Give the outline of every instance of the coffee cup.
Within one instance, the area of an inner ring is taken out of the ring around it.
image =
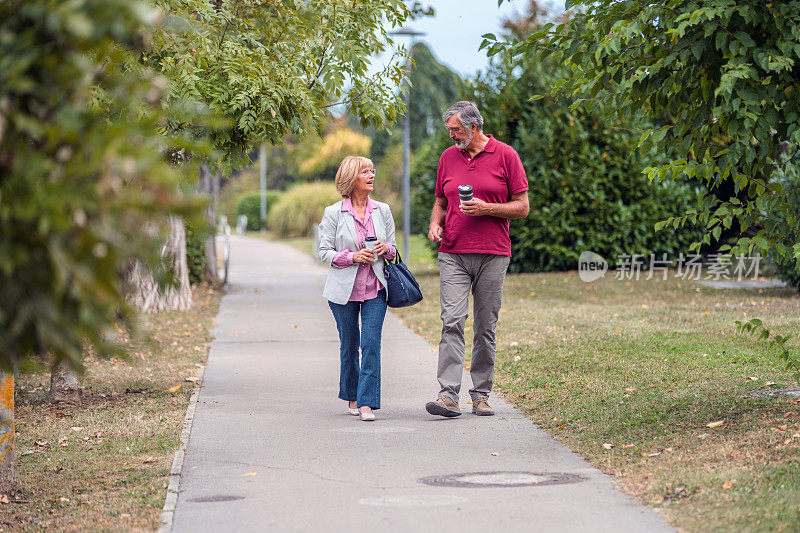
[[[465,184],[458,187],[458,192],[460,200],[462,203],[473,199],[473,186]]]
[[[368,249],[373,250],[378,240],[377,237],[366,237],[364,243],[364,248]]]

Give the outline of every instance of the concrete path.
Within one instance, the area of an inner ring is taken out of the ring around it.
[[[494,417],[477,417],[466,411],[467,385],[462,392],[462,416],[451,420],[434,417],[424,411],[424,404],[437,396],[436,357],[433,347],[388,313],[383,335],[382,372],[382,407],[375,422],[362,422],[347,413],[345,402],[338,399],[338,340],[332,316],[321,291],[327,269],[289,246],[236,236],[232,240],[231,286],[221,305],[215,336],[186,451],[172,530],[178,532],[302,531],[317,532],[403,531],[459,532],[526,531],[671,531],[657,513],[620,492],[606,476],[548,436],[507,403],[493,395]],[[469,484],[481,478],[461,478],[468,487],[427,485],[420,478],[482,472],[510,472],[485,478],[497,484],[518,481],[571,481],[530,486],[475,487]],[[537,472],[540,477],[524,478],[512,472]]]

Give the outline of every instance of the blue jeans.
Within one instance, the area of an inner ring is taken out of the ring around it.
[[[385,291],[381,290],[377,297],[363,302],[351,301],[344,305],[328,302],[336,321],[340,342],[340,387],[339,398],[348,401],[356,401],[358,407],[366,406],[376,409],[380,409],[380,357],[382,328],[387,308]],[[362,352],[359,365],[359,344]],[[359,331],[359,313],[361,317],[361,327]]]

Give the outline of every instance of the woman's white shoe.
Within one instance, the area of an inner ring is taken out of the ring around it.
[[[361,421],[375,421],[375,417],[374,413],[370,412],[370,413],[363,412],[359,412],[359,417]]]
[[[354,408],[348,408],[349,412],[350,415],[359,416],[360,413],[358,409]]]

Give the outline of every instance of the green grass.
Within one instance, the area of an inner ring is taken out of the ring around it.
[[[624,489],[663,512],[673,524],[688,531],[800,531],[800,476],[796,475],[800,462],[800,402],[796,399],[758,400],[747,397],[752,390],[792,386],[792,379],[765,344],[735,331],[734,320],[759,317],[778,334],[793,333],[800,324],[800,299],[792,290],[718,291],[675,278],[664,281],[617,281],[612,276],[589,285],[580,281],[576,272],[508,275],[498,329],[496,388],[535,422],[603,470],[616,476]],[[438,274],[428,272],[419,277],[426,299],[415,307],[395,311],[404,322],[434,344],[439,340]],[[724,420],[720,427],[708,428],[708,423]],[[792,350],[797,354],[797,341],[791,341]]]
[[[118,332],[119,339],[129,350],[128,360],[103,360],[90,356],[85,359],[86,373],[79,378],[85,397],[80,405],[48,404],[49,374],[40,372],[25,373],[16,380],[16,448],[19,482],[15,503],[3,505],[0,515],[0,530],[27,531],[152,531],[157,530],[174,452],[179,445],[186,409],[194,385],[185,379],[196,376],[197,366],[205,361],[213,323],[221,293],[201,288],[195,291],[193,310],[146,315],[143,320],[152,333],[153,345],[130,342],[123,331]]]
[[[612,273],[592,284],[582,283],[576,272],[509,275],[506,280],[497,338],[496,389],[545,430],[605,472],[614,475],[623,489],[662,512],[672,524],[685,531],[800,531],[800,399],[758,400],[747,395],[754,390],[794,386],[793,379],[766,344],[735,330],[735,321],[759,317],[775,334],[795,333],[800,325],[800,297],[791,289],[717,291],[670,275],[669,280],[615,280]],[[438,269],[422,237],[414,237],[409,264],[421,285],[425,299],[411,308],[393,310],[402,321],[433,344],[438,344],[440,334]],[[310,254],[311,241],[290,243]],[[471,345],[471,317],[467,325],[467,360]],[[798,342],[792,338],[788,347],[797,356]],[[712,428],[706,424],[723,420],[722,425]]]

